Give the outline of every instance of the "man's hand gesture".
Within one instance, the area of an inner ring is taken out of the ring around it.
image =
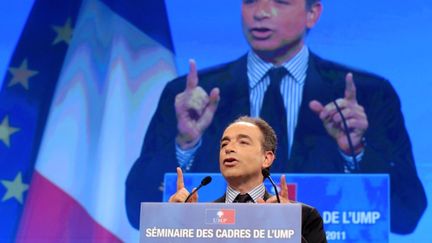
[[[288,198],[288,190],[286,180],[286,176],[284,175],[282,175],[280,179],[280,191],[279,196],[281,204],[282,203],[290,203],[289,199]],[[259,198],[257,201],[257,203],[278,203],[276,195],[269,198],[265,201],[263,200],[265,199]]]
[[[177,192],[169,198],[169,202],[185,202],[186,199],[189,195],[190,194],[188,190],[185,188],[184,183],[183,175],[182,171],[180,167],[177,167]],[[198,200],[198,193],[196,192],[191,196],[187,202],[197,202]]]
[[[175,99],[175,107],[178,124],[177,123],[178,133],[176,139],[176,143],[183,149],[190,149],[196,145],[204,132],[212,121],[217,108],[220,97],[218,88],[213,88],[209,96],[202,87],[198,86],[198,75],[195,61],[191,59],[189,62],[190,67],[187,79],[185,90],[177,95]]]
[[[346,120],[348,131],[344,129],[341,116],[337,111],[335,104],[332,102],[324,106],[318,101],[314,100],[309,103],[310,108],[318,115],[327,131],[336,141],[340,149],[346,154],[351,154],[347,138],[347,132],[349,133],[356,155],[362,151],[363,147],[362,138],[368,127],[368,120],[363,107],[358,104],[356,96],[356,88],[354,82],[352,73],[348,73],[346,76],[346,84],[344,98],[340,98],[336,100],[337,105],[339,106]]]

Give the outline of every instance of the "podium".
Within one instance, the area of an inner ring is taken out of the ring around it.
[[[290,204],[272,204],[234,203],[230,204],[220,203],[145,203],[141,203],[140,228],[140,243],[146,243],[171,242],[175,243],[180,242],[234,242],[267,243],[276,242],[301,243],[301,205],[296,203]]]
[[[389,198],[390,187],[388,174],[286,174],[288,188],[288,192],[290,199],[311,205],[319,211],[323,219],[328,242],[388,242],[390,229]],[[213,179],[211,183],[199,191],[199,202],[211,202],[221,196],[222,196],[226,188],[226,182],[220,173],[185,173],[184,178],[185,186],[189,191],[198,185],[204,177],[210,175]],[[164,196],[163,200],[166,201],[176,190],[176,173],[166,173],[164,183]],[[265,181],[265,187],[272,194],[274,194],[273,188],[269,182]],[[272,177],[279,186],[280,174],[272,174]]]

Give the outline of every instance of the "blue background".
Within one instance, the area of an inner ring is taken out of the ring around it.
[[[424,184],[430,205],[432,193],[432,163],[428,152],[432,146],[430,139],[432,133],[429,127],[432,122],[432,109],[428,100],[432,93],[432,79],[429,74],[432,52],[432,35],[430,24],[432,20],[432,2],[428,0],[396,1],[385,0],[381,1],[332,0],[324,2],[324,11],[319,24],[309,33],[308,46],[315,52],[326,58],[379,74],[391,80],[401,99],[407,128],[413,143],[413,150],[420,178]],[[187,58],[196,58],[199,69],[231,60],[246,52],[248,48],[242,36],[240,24],[240,1],[227,0],[211,1],[187,0],[189,1],[166,0],[176,56],[176,61],[179,75],[187,72]],[[0,74],[2,83],[7,70],[8,64],[33,2],[32,0],[22,0],[18,1],[0,1]],[[432,241],[430,230],[432,223],[432,212],[429,206],[419,225],[414,233],[408,236],[391,235],[392,242],[410,242],[415,240],[419,242]]]

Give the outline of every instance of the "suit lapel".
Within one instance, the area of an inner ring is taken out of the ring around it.
[[[233,121],[241,115],[249,115],[250,111],[248,82],[247,73],[247,60],[246,55],[239,59],[228,64],[219,71],[220,73],[215,77],[212,76],[211,87],[218,87],[220,90],[220,102],[213,121],[204,134],[202,149],[199,150],[197,156],[195,157],[196,161],[191,171],[219,171],[219,166],[218,162],[219,154],[219,142],[225,128]],[[209,161],[209,158],[213,158],[217,161]]]
[[[272,195],[271,195],[266,189],[263,197],[264,201],[268,200],[271,196],[274,196]]]
[[[245,55],[238,60],[229,65],[228,69],[228,73],[227,80],[224,81],[221,87],[221,100],[220,107],[224,112],[228,112],[228,114],[223,114],[222,120],[226,120],[226,116],[229,115],[229,117],[236,118],[241,115],[250,115],[249,92],[249,87],[247,73],[247,56]]]
[[[218,87],[220,88],[220,101],[217,112],[215,115],[211,126],[214,131],[218,141],[222,135],[223,131],[229,124],[242,115],[250,115],[249,93],[247,73],[247,69],[246,65],[247,59],[245,55],[238,60],[228,65],[226,72]]]
[[[322,71],[319,65],[316,60],[317,57],[312,54],[310,55],[307,74],[303,91],[303,95],[302,102],[300,108],[299,115],[299,119],[297,125],[296,136],[299,131],[309,131],[308,129],[312,129],[315,133],[317,130],[321,130],[322,124],[320,120],[317,115],[313,113],[309,107],[309,103],[313,100],[317,100],[324,105],[330,102],[335,99],[334,88],[331,80],[326,79],[321,76]],[[299,128],[308,128],[306,130]]]
[[[319,146],[322,141],[317,138],[324,137],[328,137],[320,119],[309,107],[309,103],[313,100],[318,100],[321,104],[325,105],[335,99],[340,88],[337,84],[337,75],[333,74],[329,69],[322,65],[322,60],[311,52],[308,65],[307,75],[303,92],[303,96],[296,128],[292,152],[288,166],[288,172],[302,172],[305,165],[303,164],[308,160],[310,160],[310,155],[316,146]]]

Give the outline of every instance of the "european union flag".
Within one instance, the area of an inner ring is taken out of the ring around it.
[[[36,0],[33,7],[9,65],[0,93],[0,216],[0,241],[12,241],[15,235],[33,172],[34,163],[52,97],[69,43],[73,34],[73,28],[81,2],[76,0],[59,1],[49,0]]]

